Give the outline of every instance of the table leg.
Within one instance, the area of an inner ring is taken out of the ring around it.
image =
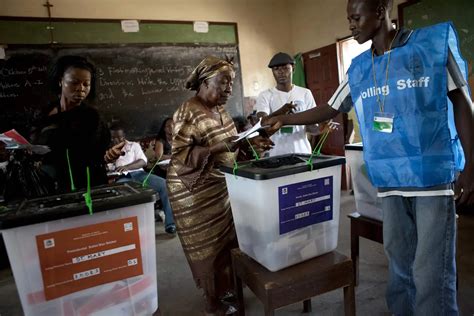
[[[310,313],[312,312],[312,308],[311,299],[308,299],[303,301],[303,313]]]
[[[234,273],[235,292],[236,293],[237,303],[238,315],[241,316],[245,316],[245,310],[243,296],[242,280]]]
[[[355,316],[356,312],[355,305],[355,299],[354,286],[352,283],[351,285],[344,287],[344,300],[345,316]]]
[[[270,307],[266,305],[264,307],[265,312],[265,316],[274,316],[274,309],[270,309]]]
[[[359,237],[358,233],[357,224],[355,220],[351,219],[351,233],[350,231],[351,237],[351,256],[354,272],[354,285],[356,286],[358,285],[359,273],[358,264],[359,266]]]

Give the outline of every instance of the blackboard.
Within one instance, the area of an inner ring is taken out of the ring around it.
[[[182,46],[144,46],[82,47],[54,49],[44,48],[34,49],[19,48],[6,50],[7,59],[0,62],[0,132],[14,128],[27,135],[30,126],[47,107],[51,99],[47,82],[47,72],[51,62],[59,55],[78,55],[86,57],[94,63],[97,69],[96,98],[89,103],[97,107],[107,122],[122,120],[128,128],[129,139],[136,139],[156,135],[163,120],[173,114],[177,107],[196,93],[184,88],[185,80],[194,68],[205,56],[212,55],[220,57],[234,56],[236,75],[232,95],[227,104],[227,110],[233,116],[243,115],[243,97],[238,46],[210,45],[206,46],[184,45]]]
[[[461,52],[468,63],[468,77],[471,91],[474,91],[474,9],[474,5],[473,0],[452,0],[448,1],[444,0],[416,1],[412,1],[399,5],[399,16],[401,16],[401,24],[405,27],[412,29],[423,27],[446,21],[452,21],[456,28],[459,37]]]

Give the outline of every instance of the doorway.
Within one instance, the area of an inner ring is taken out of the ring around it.
[[[372,42],[368,41],[360,45],[353,37],[349,37],[337,41],[338,53],[339,77],[339,81],[342,82],[345,77],[353,59],[366,50],[370,49]],[[355,110],[353,108],[348,114],[348,129],[346,137],[346,141],[349,143],[357,143],[361,142],[361,139],[359,129],[359,125],[355,114]]]

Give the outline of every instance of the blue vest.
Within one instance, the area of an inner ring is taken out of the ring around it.
[[[467,78],[467,66],[460,54],[456,33],[451,23],[444,23],[413,31],[406,44],[391,51],[388,82],[385,82],[388,52],[381,56],[374,56],[374,67],[377,84],[375,87],[372,65],[372,54],[371,49],[354,58],[348,72],[351,95],[357,115],[364,146],[364,156],[369,176],[375,187],[426,187],[454,182],[456,172],[464,167],[464,156],[460,142],[456,132],[452,105],[447,96],[447,70],[448,46],[453,54],[465,78]],[[380,94],[381,101],[385,97],[384,112],[394,114],[393,133],[384,133],[372,130],[375,113],[380,112],[376,93]]]

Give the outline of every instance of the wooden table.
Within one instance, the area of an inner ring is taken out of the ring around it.
[[[232,249],[232,258],[237,298],[238,315],[245,315],[242,286],[244,282],[263,303],[266,316],[274,315],[274,310],[284,306],[299,302],[304,301],[304,312],[311,312],[311,297],[343,287],[344,297],[345,315],[355,315],[354,276],[353,266],[351,259],[335,251],[297,264],[276,272],[271,272],[238,249]]]

